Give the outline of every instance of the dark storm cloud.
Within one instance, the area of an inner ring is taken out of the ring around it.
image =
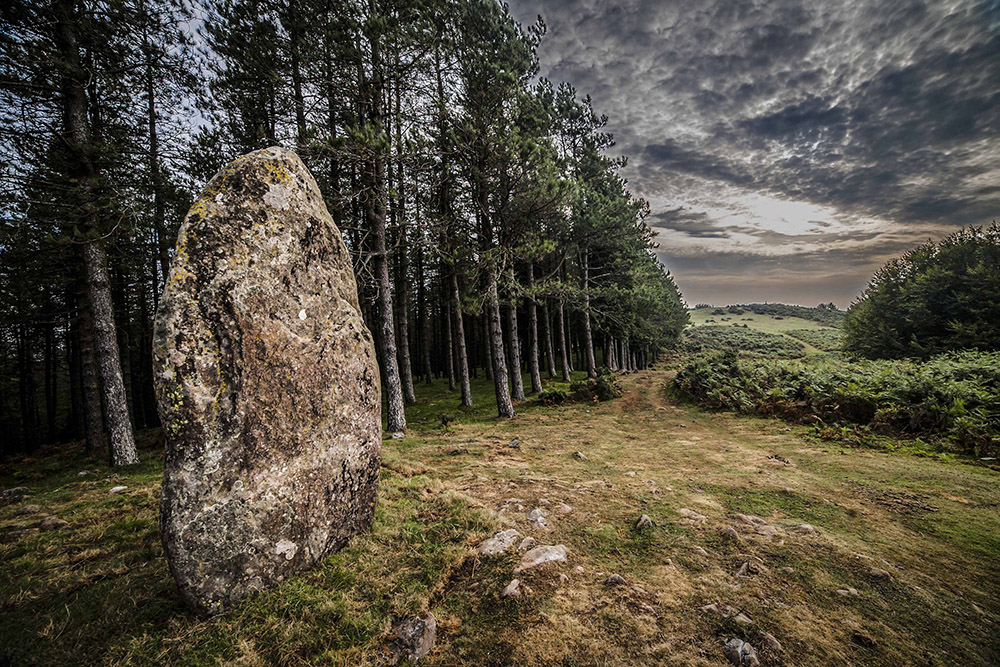
[[[661,233],[661,247],[674,242],[714,263],[719,280],[742,280],[748,272],[799,262],[805,271],[816,258],[800,251],[830,249],[821,262],[830,271],[837,260],[848,270],[868,271],[891,252],[965,224],[982,224],[1000,213],[1000,2],[968,0],[866,0],[861,2],[714,0],[699,2],[652,0],[544,0],[514,0],[511,11],[522,21],[543,13],[549,29],[540,51],[543,76],[572,82],[582,94],[591,94],[599,111],[607,113],[620,150],[631,157],[626,174],[634,190],[652,202],[651,222]],[[752,211],[746,202],[758,195],[822,207],[822,212],[808,212],[798,228],[789,220],[771,226],[764,203]],[[675,253],[662,255],[683,287],[690,261]],[[747,259],[738,262],[717,253],[736,252]],[[873,223],[893,235],[872,232]]]

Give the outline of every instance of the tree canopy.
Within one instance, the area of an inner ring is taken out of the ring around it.
[[[957,232],[940,241],[923,244],[890,261],[876,272],[861,296],[849,309],[844,324],[846,349],[867,358],[926,357],[953,349],[972,348],[983,350],[1000,350],[1000,227],[994,222],[990,227],[970,227]]]

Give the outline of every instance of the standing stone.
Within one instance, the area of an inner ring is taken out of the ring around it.
[[[356,284],[349,255],[312,176],[295,154],[275,146],[240,157],[217,174],[194,203],[181,227],[170,273],[156,317],[153,350],[158,407],[167,442],[161,501],[161,533],[169,565],[185,602],[202,615],[218,613],[243,596],[275,584],[343,547],[352,536],[369,528],[374,514],[380,465],[381,428],[379,375],[372,338],[360,315]]]

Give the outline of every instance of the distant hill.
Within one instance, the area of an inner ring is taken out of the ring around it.
[[[824,325],[838,328],[842,326],[846,311],[840,310],[833,304],[822,304],[817,307],[812,307],[775,303],[752,303],[748,304],[736,304],[718,308],[703,303],[696,306],[696,310],[709,309],[716,311],[722,311],[717,314],[732,314],[737,315],[747,312],[774,317],[796,317],[802,319],[815,321]]]

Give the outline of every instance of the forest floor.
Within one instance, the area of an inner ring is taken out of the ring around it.
[[[83,457],[79,445],[50,448],[31,458],[8,460],[0,470],[0,488],[26,487],[27,496],[9,492],[0,506],[0,664],[383,664],[390,627],[400,617],[431,610],[438,619],[437,643],[425,664],[514,665],[726,665],[722,644],[732,636],[750,640],[765,665],[997,665],[1000,656],[1000,472],[982,466],[868,449],[847,449],[775,420],[752,419],[675,404],[665,397],[666,371],[626,375],[624,397],[598,405],[522,406],[518,418],[501,422],[489,416],[489,386],[476,382],[479,411],[464,416],[439,382],[423,391],[405,438],[384,440],[380,499],[373,529],[316,568],[207,621],[196,618],[181,605],[162,554],[157,526],[162,443],[158,431],[143,432],[142,465],[120,474]],[[520,552],[478,558],[475,547],[484,539],[505,528],[569,550],[567,562],[514,574]],[[48,514],[69,524],[44,533],[31,530]],[[501,599],[500,593],[515,575],[521,580],[522,597]],[[760,516],[774,531],[742,523],[736,513]],[[525,513],[539,507],[549,527],[528,523]],[[449,409],[458,420],[444,431],[439,414]],[[765,632],[779,640],[781,652],[765,649]],[[730,525],[741,535],[735,542],[720,535]],[[621,575],[625,585],[607,585],[610,574]],[[704,520],[687,519],[681,508],[704,516]],[[814,533],[795,532],[805,522],[816,528]],[[654,525],[634,527],[643,513]]]

